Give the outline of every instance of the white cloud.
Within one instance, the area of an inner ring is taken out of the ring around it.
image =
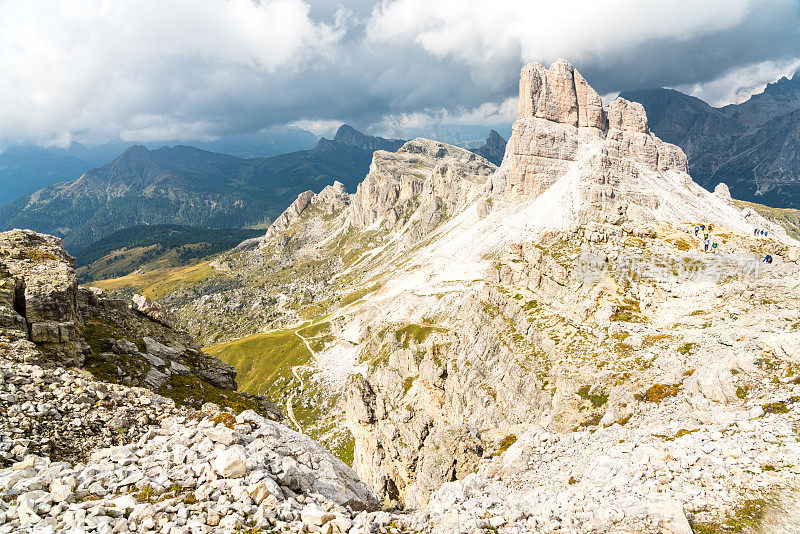
[[[499,104],[491,102],[484,103],[476,108],[468,110],[459,110],[454,112],[444,108],[434,111],[393,114],[383,117],[374,129],[381,132],[395,132],[391,135],[398,137],[408,137],[407,132],[438,124],[477,125],[489,125],[510,124],[516,119],[518,98],[509,98]]]
[[[522,61],[541,60],[550,62],[562,56],[576,62],[626,50],[654,39],[681,39],[694,38],[740,23],[754,4],[751,0],[674,0],[617,0],[604,2],[595,0],[563,1],[472,0],[468,2],[461,0],[388,0],[377,6],[367,29],[368,39],[375,43],[394,43],[413,42],[427,51],[438,56],[455,58],[475,65],[493,62],[512,56]]]
[[[330,135],[335,132],[344,121],[342,120],[334,119],[332,120],[301,120],[291,123],[290,125],[310,131],[316,135],[323,136]]]
[[[184,109],[235,93],[237,84],[246,82],[248,77],[263,77],[306,68],[316,60],[331,57],[343,33],[340,15],[330,24],[317,23],[308,16],[309,6],[300,0],[67,0],[59,2],[36,0],[4,0],[0,5],[0,129],[23,137],[66,138],[68,133],[103,128],[116,132],[130,129],[132,120],[141,128],[163,128],[158,122],[142,125],[141,118],[149,116],[155,120],[168,115],[176,124],[197,122],[195,117],[175,117]]]
[[[765,61],[752,64],[730,70],[722,76],[709,82],[690,84],[674,87],[680,91],[695,96],[716,107],[743,102],[753,95],[763,92],[767,83],[772,83],[785,76],[790,78],[800,67],[800,58],[795,58],[779,61]]]

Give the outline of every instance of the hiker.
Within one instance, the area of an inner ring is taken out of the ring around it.
[[[773,260],[771,255],[769,254],[767,254],[764,259],[763,261],[768,264],[771,264]]]
[[[764,232],[764,236],[767,237],[768,235],[768,231],[765,230]]]
[[[700,225],[701,231],[705,231],[705,225],[703,224]]]
[[[753,235],[756,236],[758,235],[758,229],[756,229],[758,228],[754,229]]]
[[[712,247],[712,253],[716,253],[716,251],[718,244],[715,242],[713,242]]]
[[[707,252],[708,252],[710,243],[708,237],[707,233],[704,242],[704,251]]]
[[[694,235],[697,236],[698,236],[700,228],[698,227],[700,226],[695,226],[694,229]]]

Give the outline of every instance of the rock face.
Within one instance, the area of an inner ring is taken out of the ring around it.
[[[344,146],[357,148],[371,153],[378,150],[394,151],[400,148],[405,142],[404,140],[390,139],[366,135],[350,126],[344,123],[337,131],[333,140],[321,139],[316,150],[326,150],[332,147],[339,146]]]
[[[297,220],[302,212],[306,209],[314,195],[313,191],[305,191],[299,195],[295,201],[272,223],[268,229],[266,236],[271,237],[275,236],[286,230],[293,222]]]
[[[28,339],[39,344],[46,351],[56,353],[59,357],[80,362],[80,342],[82,334],[77,304],[77,282],[73,271],[74,261],[64,250],[59,239],[28,231],[16,231],[0,233],[0,284],[4,295],[1,315],[6,318],[0,333],[12,339]]]
[[[671,89],[653,89],[651,90],[623,91],[619,95],[626,100],[641,103],[647,111],[648,121],[651,130],[663,140],[681,147],[689,158],[690,166],[694,157],[727,144],[731,137],[743,133],[746,129],[743,125],[731,117],[722,110],[714,108],[702,100]],[[694,168],[691,168],[692,173],[696,178]]]
[[[729,205],[733,205],[733,200],[731,196],[730,191],[728,187],[725,183],[719,183],[714,190],[714,195],[720,199],[720,200]]]
[[[300,194],[295,200],[269,227],[264,237],[257,241],[263,244],[285,232],[293,224],[299,221],[303,213],[307,208],[312,207],[319,209],[325,214],[330,215],[341,210],[350,203],[350,196],[341,182],[336,181],[331,185],[327,185],[318,195],[309,190]]]
[[[153,320],[158,322],[171,329],[174,325],[174,319],[169,311],[157,302],[145,296],[136,294],[132,298],[132,308]]]
[[[466,150],[424,139],[415,139],[405,144],[395,153],[377,152],[367,175],[356,191],[347,214],[347,222],[355,228],[363,229],[379,221],[388,229],[403,227],[414,212],[425,218],[419,228],[419,234],[423,235],[439,223],[443,214],[465,204],[475,185],[481,185],[496,168],[489,161]]]
[[[679,148],[661,141],[649,132],[646,115],[641,105],[618,98],[604,110],[600,97],[568,62],[559,60],[548,69],[539,64],[531,64],[523,68],[520,83],[519,112],[502,167],[505,172],[505,199],[516,200],[539,196],[575,166],[586,152],[590,154],[582,169],[573,171],[580,173],[578,192],[582,203],[581,216],[593,218],[602,213],[612,213],[625,203],[633,202],[651,210],[658,208],[658,198],[641,182],[636,163],[655,173],[670,171],[687,172],[686,158]]]

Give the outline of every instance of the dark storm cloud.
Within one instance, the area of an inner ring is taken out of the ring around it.
[[[472,122],[512,120],[519,68],[528,61],[550,62],[561,56],[573,62],[601,94],[632,88],[667,86],[692,87],[701,96],[718,102],[739,85],[751,85],[770,81],[800,57],[800,2],[775,0],[623,2],[612,13],[595,2],[526,2],[506,0],[439,0],[354,1],[252,0],[76,0],[66,3],[8,0],[0,8],[0,96],[5,104],[0,110],[0,138],[64,143],[76,136],[97,140],[119,135],[131,139],[185,139],[255,131],[266,126],[298,122],[347,121],[376,132],[394,125],[418,126],[427,120]]]

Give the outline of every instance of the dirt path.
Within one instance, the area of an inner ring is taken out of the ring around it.
[[[292,406],[294,399],[298,392],[302,393],[305,386],[304,381],[298,372],[299,369],[313,369],[313,366],[303,365],[292,366],[291,370],[294,377],[300,382],[300,386],[290,394],[286,401],[286,410],[289,418],[298,431],[302,433],[303,429],[295,417]],[[295,333],[303,342],[315,362],[317,359],[317,354],[311,347],[308,341],[308,338],[303,337],[296,329]]]

